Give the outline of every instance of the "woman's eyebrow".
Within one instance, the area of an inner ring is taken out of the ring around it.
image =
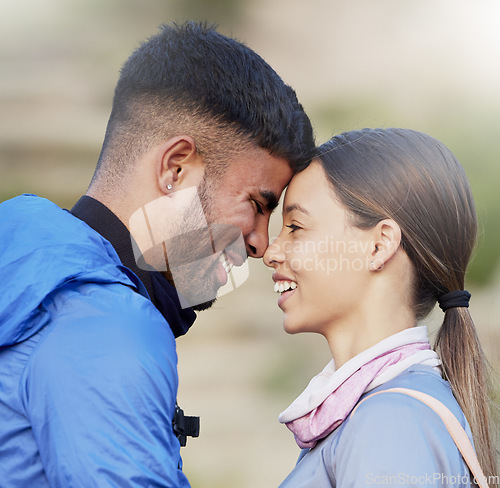
[[[283,214],[287,214],[295,210],[296,210],[303,213],[307,215],[310,215],[310,213],[303,207],[299,204],[297,203],[292,203],[294,204],[287,205],[284,209]]]

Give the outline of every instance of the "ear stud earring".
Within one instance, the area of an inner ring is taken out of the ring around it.
[[[172,189],[172,185],[170,184],[167,185],[167,190],[171,190]]]

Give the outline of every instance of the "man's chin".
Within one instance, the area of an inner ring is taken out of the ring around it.
[[[215,298],[205,301],[200,301],[202,302],[195,305],[184,305],[186,306],[190,306],[193,310],[198,311],[203,311],[209,309],[216,302],[217,298]],[[196,302],[199,300],[203,300],[203,298],[207,298],[207,294],[206,292],[204,296],[200,296],[197,300],[196,296],[189,296],[186,292],[183,296],[187,303],[191,303]],[[170,271],[161,273],[168,282],[178,291]],[[214,296],[217,292],[213,289],[208,295],[209,296]]]
[[[216,302],[216,298],[209,301],[208,301],[192,306],[192,309],[196,311],[203,311],[208,309]]]

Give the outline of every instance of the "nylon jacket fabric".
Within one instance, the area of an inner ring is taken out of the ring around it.
[[[123,266],[110,243],[84,223],[46,199],[25,195],[0,204],[0,398],[0,484],[6,488],[71,487],[83,488],[128,487],[190,487],[181,469],[180,445],[171,428],[178,385],[175,340],[167,323],[150,301],[143,285],[135,275]]]
[[[334,431],[311,450],[303,450],[294,469],[282,483],[279,488],[307,488],[401,486],[437,486],[470,487],[470,477],[468,468],[440,417],[427,406],[418,400],[400,393],[378,395],[366,401]],[[472,441],[470,428],[447,383],[430,366],[414,365],[393,379],[362,396],[360,400],[373,393],[395,387],[409,388],[427,393],[445,404],[458,419]]]

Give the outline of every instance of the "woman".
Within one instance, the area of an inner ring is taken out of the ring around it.
[[[438,141],[422,133],[400,129],[368,129],[338,135],[319,148],[319,157],[305,170],[295,175],[285,195],[282,231],[263,256],[266,264],[274,269],[275,290],[281,294],[278,303],[284,314],[284,328],[288,333],[315,332],[325,336],[334,358],[281,416],[303,450],[298,463],[281,487],[308,487],[384,485],[430,485],[469,486],[469,471],[440,417],[420,401],[398,392],[375,395],[352,410],[367,395],[394,387],[410,388],[432,395],[452,411],[475,444],[476,452],[485,475],[494,474],[494,458],[489,428],[485,364],[475,328],[467,309],[470,296],[464,289],[465,271],[474,247],[477,225],[473,200],[465,172],[449,150]],[[425,328],[416,323],[431,312],[438,301],[445,316],[432,351]]]

